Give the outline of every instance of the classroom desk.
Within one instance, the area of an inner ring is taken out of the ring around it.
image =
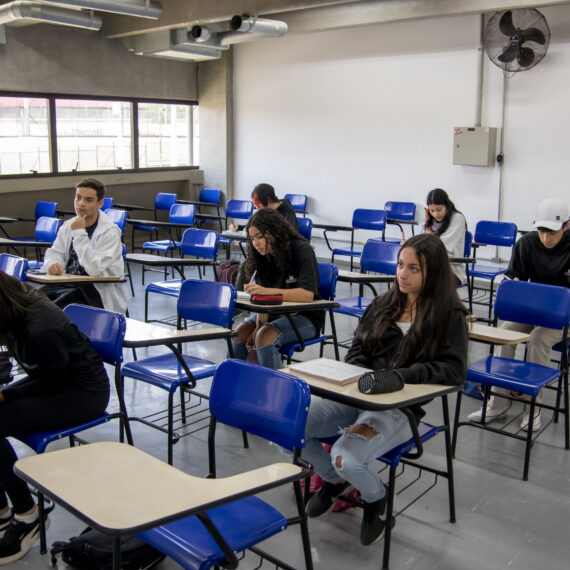
[[[470,340],[478,341],[490,344],[506,344],[511,345],[526,342],[530,339],[530,334],[486,325],[479,322],[471,322],[469,326],[468,332]]]
[[[58,284],[86,283],[125,282],[126,280],[124,276],[101,276],[79,275],[69,274],[57,275],[53,275],[42,273],[38,273],[28,272],[27,277],[27,281],[44,284],[60,283]]]
[[[220,233],[221,237],[231,241],[237,241],[244,256],[247,257],[247,252],[244,247],[244,243],[248,239],[245,231],[234,231],[226,230]],[[230,257],[230,246],[226,250],[226,258],[229,259]]]
[[[455,392],[460,393],[462,386],[446,386],[438,384],[405,384],[403,389],[392,393],[371,395],[361,393],[358,389],[358,381],[343,385],[339,385],[285,368],[283,371],[304,380],[309,386],[312,394],[361,409],[379,411],[397,408],[407,412],[406,416],[412,421],[407,409],[410,405],[427,403],[434,398],[441,397],[442,405],[443,424],[437,429],[444,432],[446,457],[446,469],[437,469],[431,466],[413,463],[419,470],[424,470],[447,479],[448,487],[450,514],[450,523],[455,521],[454,484],[451,439],[451,431],[448,402],[447,396]],[[391,524],[386,524],[382,561],[382,568],[388,568],[391,537]],[[402,463],[407,463],[407,459],[401,459]],[[395,481],[390,480],[390,484],[395,485]]]
[[[269,314],[275,314],[287,316],[298,338],[301,345],[301,350],[304,350],[304,344],[298,331],[290,315],[303,311],[318,310],[328,310],[331,326],[331,332],[336,360],[340,359],[338,347],[338,343],[333,309],[340,306],[337,302],[326,300],[319,300],[308,303],[290,302],[285,301],[281,304],[277,305],[263,305],[252,303],[251,301],[238,298],[236,302],[236,309],[241,309],[256,313]]]
[[[42,241],[29,241],[7,238],[0,238],[0,246],[14,248],[21,247],[48,248],[52,246],[52,242]]]
[[[17,475],[87,524],[101,532],[115,537],[113,563],[113,568],[117,570],[121,567],[120,537],[133,534],[205,511],[227,502],[262,492],[277,482],[287,483],[301,478],[302,468],[288,463],[277,463],[225,478],[211,479],[189,475],[129,445],[112,442],[97,442],[19,459],[14,467]]]
[[[154,208],[149,208],[137,205],[129,204],[121,204],[117,203],[113,205],[113,208],[123,209],[129,212],[132,211],[145,211],[154,212]]]
[[[148,220],[127,218],[126,222],[132,225],[138,225],[151,226],[158,229],[164,229],[168,234],[169,238],[173,245],[175,245],[175,242],[180,240],[175,240],[171,230],[175,229],[179,230],[182,229],[187,229],[193,227],[195,227],[195,223],[188,224],[182,223],[178,223],[166,221],[162,221]]]
[[[375,288],[372,284],[375,283],[391,283],[395,280],[395,275],[389,275],[370,273],[364,273],[355,271],[339,270],[338,275],[338,282],[347,282],[351,284],[359,284],[359,295],[363,297],[363,287],[366,286],[370,288],[374,296],[378,294]]]
[[[11,239],[9,235],[5,229],[4,230],[3,224],[13,223],[16,222],[21,221],[19,218],[7,217],[0,216],[0,230],[4,235],[7,239]]]
[[[183,267],[196,267],[215,266],[215,261],[208,259],[188,258],[172,257],[149,254],[128,253],[125,257],[126,264],[133,263],[151,267],[162,267],[164,268],[171,267],[177,270],[182,279],[186,279],[184,272]]]

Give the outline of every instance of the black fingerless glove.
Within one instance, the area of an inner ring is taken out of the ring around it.
[[[404,387],[404,381],[400,373],[395,370],[377,370],[365,374],[359,378],[358,383],[359,391],[366,394],[380,394],[394,392],[400,390]]]

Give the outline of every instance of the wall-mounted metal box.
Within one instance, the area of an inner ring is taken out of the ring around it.
[[[497,129],[490,127],[454,127],[453,152],[453,164],[459,165],[492,166],[495,162],[495,154]]]

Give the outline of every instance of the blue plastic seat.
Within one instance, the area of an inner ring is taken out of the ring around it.
[[[371,230],[379,233],[378,238],[382,239],[384,233],[386,222],[386,213],[384,210],[370,209],[355,209],[353,215],[352,222],[351,243],[350,248],[336,248],[332,249],[331,263],[335,263],[335,256],[350,256],[350,270],[353,271],[353,259],[360,256],[362,252],[361,248],[355,246],[354,241],[355,229]]]
[[[297,218],[299,225],[299,231],[300,235],[309,241],[311,240],[313,223],[311,219],[306,217],[302,218]]]
[[[286,194],[283,198],[289,200],[294,210],[304,216],[307,214],[307,207],[308,199],[307,195],[301,194]]]
[[[178,224],[191,225],[195,223],[196,208],[194,205],[186,204],[180,204],[176,203],[171,206],[169,213],[169,222],[173,224]],[[168,231],[171,239],[163,240],[157,240],[145,242],[142,247],[143,251],[150,251],[166,253],[174,250],[179,247],[180,242],[174,239],[172,233]],[[179,231],[174,234],[180,233]]]
[[[23,282],[26,278],[28,267],[28,261],[27,259],[3,252],[0,256],[0,270],[4,271],[8,275],[14,277]]]
[[[180,244],[180,248],[184,257],[191,256],[200,259],[207,259],[211,260],[214,271],[217,258],[218,244],[220,237],[218,233],[212,230],[206,230],[194,228],[189,228],[184,233]],[[148,321],[148,295],[151,293],[161,294],[173,297],[178,297],[183,279],[174,279],[172,280],[150,283],[145,290],[145,321]],[[199,277],[202,278],[201,268],[198,265]],[[143,267],[143,284],[144,282],[144,265]]]
[[[410,225],[412,236],[415,235],[414,225],[416,212],[416,204],[412,202],[405,202],[389,201],[384,204],[384,209],[386,213],[386,218],[393,224],[398,226],[403,237],[393,238],[383,238],[387,241],[392,241],[398,243],[406,239],[404,230],[402,226],[399,222],[404,222]]]
[[[199,195],[199,199],[197,203],[195,203],[198,207],[200,213],[206,215],[206,213],[202,211],[202,207],[216,207],[216,213],[215,217],[202,217],[197,220],[199,224],[216,221],[219,223],[220,232],[223,231],[222,222],[223,217],[220,214],[220,210],[222,198],[223,195],[221,190],[212,188],[201,188]]]
[[[141,533],[136,536],[163,552],[184,568],[204,570],[219,565],[236,568],[240,561],[235,554],[250,548],[296,523],[300,525],[306,568],[313,568],[306,516],[298,479],[310,476],[311,470],[302,470],[293,483],[297,516],[287,518],[267,502],[252,496],[227,503],[194,516]],[[227,360],[220,364],[214,376],[210,396],[211,421],[208,442],[211,476],[216,476],[215,455],[215,431],[218,423],[241,429],[277,444],[293,452],[293,462],[298,463],[301,449],[304,445],[305,428],[310,402],[310,390],[304,382],[292,376],[239,360]],[[256,546],[254,553],[263,558],[270,556]],[[216,529],[220,535],[214,540],[209,530]],[[276,565],[275,558],[270,557],[271,564]]]
[[[114,200],[112,197],[104,197],[103,199],[103,203],[101,207],[101,210],[106,211],[112,208],[113,208]]]
[[[129,444],[133,444],[132,437],[119,384],[121,376],[120,369],[123,358],[123,344],[126,328],[126,318],[121,314],[85,305],[71,304],[65,307],[64,311],[77,326],[90,340],[94,348],[104,362],[113,366],[115,370],[115,384],[119,398],[119,411],[112,414],[106,412],[97,418],[75,426],[23,435],[15,435],[14,437],[29,446],[37,453],[43,453],[50,443],[68,436],[71,446],[75,443],[74,436],[79,433],[105,423],[116,418],[120,419],[120,431],[119,438],[122,442],[125,433]],[[45,528],[40,523],[40,549],[42,553],[46,553],[46,545]],[[40,492],[38,503],[41,515],[43,510],[43,497]],[[44,520],[40,515],[40,521]]]
[[[253,214],[253,203],[249,200],[236,200],[235,199],[227,201],[225,210],[226,222],[226,230],[228,227],[230,219],[239,220],[247,220]],[[219,245],[223,245],[226,249],[226,257],[229,259],[230,254],[231,240],[227,238],[221,237],[219,241]]]
[[[177,195],[173,193],[158,192],[155,197],[154,208],[154,219],[158,221],[158,211],[169,211],[172,206],[176,201]],[[132,250],[135,251],[135,231],[143,231],[151,234],[151,240],[157,229],[156,226],[152,226],[152,222],[150,219],[148,224],[132,224],[132,233],[131,237],[132,241]]]
[[[126,227],[127,211],[122,209],[109,208],[109,209],[104,210],[106,215],[118,226],[122,233],[124,233]]]
[[[283,345],[279,351],[281,355],[286,357],[288,365],[290,364],[292,357],[295,352],[302,351],[308,346],[320,344],[320,356],[323,357],[324,344],[332,340],[335,352],[335,358],[339,360],[339,355],[333,309],[329,309],[329,314],[331,326],[331,335],[325,334],[324,325],[321,334],[309,339]],[[336,287],[338,275],[338,269],[335,264],[324,262],[318,262],[319,274],[320,296],[322,300],[334,300],[336,293]]]
[[[386,242],[376,239],[370,239],[365,244],[361,255],[360,262],[361,269],[363,273],[377,273],[390,276],[396,275],[398,256],[401,245],[393,242]],[[361,290],[359,296],[338,299],[336,300],[341,306],[334,309],[336,313],[352,316],[360,319],[372,301],[372,298],[363,297],[363,291]],[[372,284],[367,285],[376,297],[376,291]]]
[[[472,246],[475,257],[478,247],[484,245],[488,245],[512,248],[516,241],[517,227],[514,223],[490,221],[483,220],[478,222],[475,229],[474,239]],[[491,320],[494,290],[494,282],[497,277],[505,273],[508,268],[478,263],[474,263],[469,270],[471,281],[471,294],[473,295],[475,278],[481,279],[489,281],[489,290],[488,303],[483,303],[488,305],[488,320]],[[479,303],[474,298],[472,302]]]
[[[566,353],[562,351],[562,363],[560,368],[553,368],[525,361],[495,356],[489,356],[469,364],[466,380],[485,386],[486,398],[494,386],[525,395],[530,403],[530,418],[534,417],[536,407],[553,410],[555,414],[562,413],[565,417],[565,450],[570,448],[570,430],[568,396],[568,382]],[[567,342],[570,319],[570,289],[563,287],[511,280],[501,282],[498,288],[494,308],[495,317],[502,320],[562,330],[562,347]],[[536,398],[542,388],[554,382],[561,377],[564,403],[553,406],[543,403],[536,403]],[[533,440],[533,421],[529,421],[526,436],[491,427],[490,431],[525,441],[525,451],[523,473],[523,481],[528,479],[530,452]],[[489,429],[485,423],[459,422],[461,395],[459,392],[454,427],[454,448],[456,443],[457,429],[460,425],[469,425],[484,429]],[[537,435],[547,428],[549,421]]]
[[[62,222],[60,218],[41,216],[36,223],[34,240],[30,240],[30,246],[33,246],[33,241],[44,242],[48,242],[52,243],[56,238]],[[42,255],[40,248],[36,248],[36,260],[29,260],[29,269],[38,269],[43,266]]]
[[[185,391],[192,393],[197,381],[212,376],[218,364],[204,358],[181,353],[174,345],[169,345],[170,352],[128,363],[122,367],[122,376],[150,384],[168,392],[168,462],[172,465],[172,447],[176,439],[173,428],[174,396],[179,388],[184,387]],[[188,320],[223,327],[215,338],[226,340],[228,349],[231,355],[231,338],[237,294],[235,288],[228,284],[202,280],[187,280],[182,283],[177,303],[178,328],[180,328],[183,320]],[[142,421],[142,418],[131,418],[131,421]]]

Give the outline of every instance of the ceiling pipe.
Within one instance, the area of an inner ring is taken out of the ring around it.
[[[118,1],[106,0],[39,0],[44,4],[53,4],[64,5],[76,8],[82,8],[105,12],[138,17],[152,19],[159,19],[162,13],[162,7],[159,3],[148,0],[122,0]]]
[[[6,24],[7,25],[19,26],[41,23],[48,23],[99,31],[102,25],[102,20],[99,16],[89,13],[69,10],[32,1],[16,1],[0,6],[0,25]]]
[[[250,17],[243,18],[240,16],[234,16],[230,22],[230,27],[233,31],[221,34],[220,47],[226,47],[232,44],[253,41],[259,39],[274,37],[281,37],[287,32],[288,28],[287,24],[281,21]]]

